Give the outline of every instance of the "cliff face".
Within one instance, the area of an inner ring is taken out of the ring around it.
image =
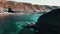
[[[33,5],[30,3],[26,3],[18,2],[10,1],[4,2],[4,3],[0,1],[0,9],[3,8],[5,9],[3,10],[10,8],[15,11],[30,11],[41,10],[45,10],[48,9],[46,10],[51,9],[51,6],[43,5]],[[53,6],[53,8],[54,8],[54,7]]]
[[[38,10],[44,10],[44,7],[40,5],[34,5],[34,7]]]
[[[33,10],[34,11],[35,10],[32,4],[30,3],[25,3],[19,2],[21,3],[17,2],[9,1],[5,3],[0,2],[0,7],[6,8],[10,8],[14,10],[24,10],[22,11]]]

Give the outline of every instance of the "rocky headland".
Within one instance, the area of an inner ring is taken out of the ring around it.
[[[24,14],[30,13],[28,14],[40,12],[40,13],[43,12],[41,13],[49,12],[46,10],[52,10],[50,9],[59,8],[57,6],[53,6],[43,5],[36,5],[38,4],[35,5],[31,3],[18,2],[12,1],[8,1],[4,3],[0,1],[0,13],[8,12],[8,8],[11,8],[12,9],[14,13],[26,13]]]

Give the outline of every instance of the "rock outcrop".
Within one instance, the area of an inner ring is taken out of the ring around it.
[[[36,34],[60,34],[59,31],[60,33],[60,23],[59,25],[60,21],[60,9],[54,9],[56,10],[52,10],[52,11],[42,15],[43,16],[40,16],[37,23],[35,24],[38,26],[37,31],[38,29],[38,33]]]

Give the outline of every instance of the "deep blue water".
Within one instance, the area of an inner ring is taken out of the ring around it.
[[[40,15],[41,16],[42,14],[30,14],[30,15],[26,14],[25,15],[9,15],[9,16],[4,16],[2,20],[0,19],[0,34],[17,34],[20,30],[21,32],[25,32],[25,34],[33,33],[34,31],[30,31],[30,30],[24,29],[24,27],[23,26],[29,23],[32,23],[32,22],[34,23],[37,22],[38,19]],[[28,33],[27,33],[28,32]],[[23,34],[24,34],[24,33]]]

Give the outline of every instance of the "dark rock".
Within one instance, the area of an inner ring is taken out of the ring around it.
[[[55,9],[45,14],[43,14],[43,15],[39,17],[38,22],[35,24],[38,26],[37,30],[38,30],[37,34],[60,34],[59,31],[60,33],[60,9]]]
[[[14,13],[13,12],[11,8],[8,8],[8,12]]]

